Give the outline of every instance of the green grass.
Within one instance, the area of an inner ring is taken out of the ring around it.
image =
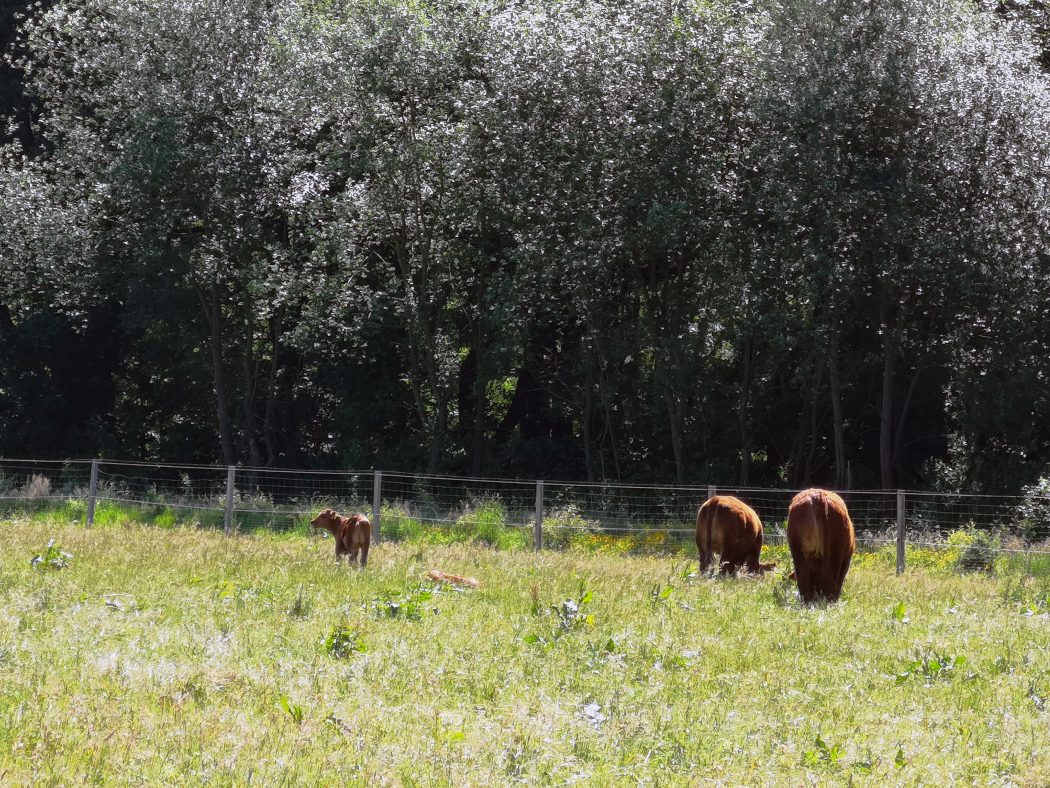
[[[1050,649],[1049,588],[1045,576],[916,570],[897,579],[878,553],[859,557],[840,605],[803,610],[782,574],[724,580],[696,576],[692,559],[607,553],[498,551],[476,544],[424,545],[384,542],[373,548],[366,572],[334,565],[330,538],[253,534],[227,539],[215,530],[114,524],[89,530],[62,521],[3,520],[0,530],[0,783],[34,783],[499,785],[512,782],[656,785],[1050,783]],[[422,577],[428,567],[479,578],[480,591],[434,590]],[[29,565],[50,541],[73,556],[67,569]]]

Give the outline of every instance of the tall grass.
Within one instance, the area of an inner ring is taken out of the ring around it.
[[[677,557],[493,550],[478,544],[431,545],[385,542],[374,547],[365,572],[335,565],[326,539],[251,534],[227,539],[214,530],[112,523],[89,530],[61,521],[21,520],[0,522],[0,773],[7,784],[127,783],[491,785],[515,782],[607,784],[1048,784],[1050,751],[1045,742],[1050,702],[1050,625],[1046,582],[1024,574],[956,573],[916,570],[898,578],[875,558],[859,560],[847,580],[842,604],[804,610],[782,572],[762,578],[714,579],[696,574],[696,562]],[[431,566],[481,579],[479,592],[434,588],[422,578]],[[35,569],[29,563],[50,541],[72,555],[67,568]]]

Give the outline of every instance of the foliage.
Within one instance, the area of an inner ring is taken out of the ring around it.
[[[28,7],[6,66],[26,87],[0,151],[0,369],[0,455],[109,455],[236,464],[443,470],[528,477],[757,484],[1020,489],[1050,464],[1050,288],[1048,284],[1050,100],[1032,34],[1046,55],[1042,5],[901,0],[858,7],[843,0],[669,5],[653,1],[492,4],[477,2],[316,3],[185,0],[60,0]],[[574,541],[573,528],[594,529],[568,510],[551,543]],[[487,515],[485,540],[515,538]]]
[[[947,543],[950,547],[956,548],[955,567],[960,571],[988,571],[992,570],[1001,548],[1001,539],[990,531],[977,529],[971,526],[954,532],[948,536]]]
[[[1021,524],[1022,533],[1029,542],[1037,542],[1050,540],[1050,477],[1040,477],[1034,484],[1026,486],[1023,490],[1023,499],[1018,507],[1018,514]]]
[[[585,544],[588,537],[600,532],[600,524],[596,521],[585,517],[577,504],[571,503],[549,510],[545,510],[543,514],[543,537],[544,545],[555,547],[564,547],[570,544]]]
[[[228,539],[213,530],[115,525],[87,529],[60,519],[40,524],[19,518],[0,527],[0,555],[23,556],[50,537],[77,555],[76,569],[43,578],[24,561],[6,563],[0,576],[1,715],[22,714],[18,724],[0,726],[0,754],[8,781],[27,784],[43,769],[61,783],[90,772],[100,783],[120,782],[131,762],[145,783],[167,783],[188,772],[207,782],[324,783],[328,780],[445,783],[451,773],[475,785],[546,781],[596,783],[755,782],[755,749],[732,744],[756,735],[765,743],[762,770],[771,784],[1048,782],[1050,758],[1043,741],[1048,701],[1045,609],[1027,610],[1040,588],[1032,577],[1005,593],[1005,578],[912,569],[897,579],[892,562],[853,566],[846,603],[816,610],[777,606],[767,590],[776,580],[682,578],[682,558],[548,552],[503,552],[465,544],[427,547],[384,542],[375,548],[367,572],[348,573],[330,561],[330,543],[258,533]],[[479,576],[484,592],[440,595],[440,614],[359,621],[362,601],[414,593],[421,570],[432,565]],[[322,645],[341,623],[365,639],[368,652],[337,660]],[[674,593],[657,607],[650,605],[650,589],[676,577]],[[299,619],[286,613],[302,584],[312,611]],[[578,606],[563,634],[557,609],[570,599]],[[903,603],[912,622],[904,627],[886,612]],[[986,725],[1010,708],[1010,726]],[[134,606],[108,607],[113,598],[137,600]],[[529,633],[550,641],[526,646]]]
[[[31,559],[30,563],[33,568],[42,569],[63,569],[69,566],[73,558],[72,554],[65,551],[57,545],[54,539],[50,539],[47,544],[46,549],[41,553],[36,555]]]
[[[324,641],[324,648],[327,653],[338,659],[344,659],[356,654],[362,654],[367,650],[362,635],[358,629],[345,623],[334,626]]]

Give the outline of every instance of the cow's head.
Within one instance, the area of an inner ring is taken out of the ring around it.
[[[334,533],[339,524],[339,517],[337,513],[330,508],[326,508],[319,513],[310,523],[311,529],[324,529]]]

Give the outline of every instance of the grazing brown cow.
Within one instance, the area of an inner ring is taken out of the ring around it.
[[[700,572],[706,571],[713,559],[714,552],[719,554],[722,574],[735,574],[741,566],[746,566],[750,573],[759,573],[771,570],[777,564],[759,562],[763,538],[763,526],[755,511],[735,497],[715,495],[699,508],[696,524],[696,541],[700,556]]]
[[[360,553],[360,567],[366,567],[371,535],[371,524],[366,515],[360,513],[345,517],[330,509],[325,509],[310,522],[311,528],[328,530],[335,537],[335,553],[337,564],[345,553],[349,557],[349,561],[356,564]]]
[[[820,489],[808,489],[797,494],[791,502],[788,515],[787,538],[794,565],[799,592],[803,602],[809,604],[819,597],[834,602],[838,600],[855,548],[854,528],[843,500],[835,493]]]

